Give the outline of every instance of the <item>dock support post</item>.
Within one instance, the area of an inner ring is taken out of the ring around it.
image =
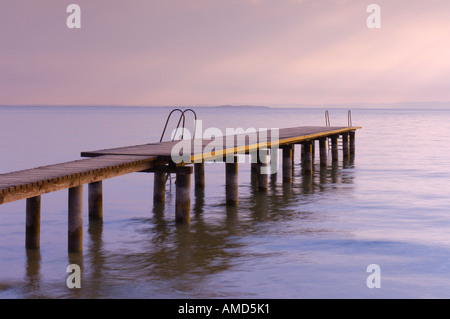
[[[267,167],[268,165],[267,152],[268,151],[259,149],[258,151],[257,172],[258,189],[261,191],[268,191],[268,176]]]
[[[350,150],[350,156],[354,156],[355,154],[355,131],[351,131],[353,132],[349,132],[349,136]]]
[[[294,168],[295,164],[295,145],[297,144],[292,144],[292,168]]]
[[[342,136],[343,154],[343,158],[346,159],[349,157],[349,138],[348,133],[343,133]]]
[[[181,167],[176,173],[176,202],[175,217],[176,223],[183,224],[189,224],[190,220],[190,214],[191,192],[191,175],[193,171],[192,167]]]
[[[320,163],[321,166],[327,166],[327,144],[326,146],[327,139],[325,138],[321,138],[320,140],[319,138]]]
[[[68,210],[68,249],[70,253],[78,252],[82,252],[83,234],[83,186],[81,185],[69,189]]]
[[[205,165],[203,160],[201,163],[194,163],[194,170],[195,188],[198,189],[200,188],[201,189],[205,187],[205,170],[204,172]]]
[[[332,160],[333,162],[337,162],[338,160],[338,136],[333,136],[331,137],[332,151]]]
[[[99,182],[90,183],[88,186],[88,190],[89,212],[89,219],[92,220],[101,220],[103,217],[103,198],[102,185],[102,181],[97,181]]]
[[[258,150],[255,150],[250,153],[251,171],[251,173],[257,173],[258,171],[258,156],[257,154]]]
[[[154,174],[154,190],[153,199],[154,203],[164,203],[165,201],[165,187],[167,179],[167,173],[162,171],[155,171]]]
[[[37,196],[35,197],[31,197],[26,200],[26,249],[32,249],[40,247],[40,232],[41,200],[41,196]]]
[[[292,179],[293,171],[292,173],[293,165],[293,150],[294,146],[293,144],[291,145],[283,146],[282,151],[283,160],[282,165],[283,183],[292,183]]]
[[[307,141],[302,144],[303,148],[303,151],[302,156],[303,154],[302,160],[303,172],[306,174],[311,174],[312,172],[312,152],[311,154],[312,145],[310,141]]]
[[[229,206],[238,206],[238,156],[233,156],[233,162],[226,162],[226,204]]]

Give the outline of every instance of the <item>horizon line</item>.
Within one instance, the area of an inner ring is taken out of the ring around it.
[[[0,107],[120,107],[143,108],[192,108],[196,107],[203,108],[216,108],[220,107],[239,108],[267,108],[280,109],[284,108],[288,109],[303,108],[349,108],[349,107],[358,109],[373,108],[410,108],[417,109],[434,107],[445,108],[450,108],[450,101],[417,101],[413,102],[383,102],[379,103],[373,102],[332,103],[312,104],[295,103],[283,104],[260,103],[250,104],[218,104],[214,105],[208,104],[199,104],[155,105],[141,105],[137,104],[133,105],[117,104],[0,104]]]
[[[270,104],[264,105],[263,103],[251,104],[225,104],[209,105],[205,104],[191,105],[188,104],[184,105],[134,105],[112,104],[0,104],[0,107],[118,107],[141,108],[195,108],[217,108],[221,107],[238,108],[269,108],[276,109],[315,108],[345,108],[366,109],[375,108],[396,109],[394,108],[406,109],[410,108],[415,109],[428,109],[432,108],[445,109],[450,109],[450,101],[419,101],[417,102],[389,102],[375,103],[371,102],[335,103],[311,104],[298,104],[294,103],[288,104]]]

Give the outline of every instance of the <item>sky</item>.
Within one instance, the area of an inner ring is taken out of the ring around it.
[[[155,106],[196,105],[261,105],[274,106],[361,103],[394,103],[420,101],[450,101],[450,0],[169,0],[38,0],[0,0],[0,105],[151,105]],[[81,29],[68,29],[66,7],[73,2],[81,7]],[[369,4],[377,4],[381,9],[381,28],[369,29],[366,22],[371,13],[366,12]]]

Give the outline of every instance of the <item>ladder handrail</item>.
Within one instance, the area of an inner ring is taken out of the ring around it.
[[[184,134],[185,120],[185,116],[183,111],[180,115],[180,117],[177,124],[175,131],[177,132],[180,126],[181,120],[183,120],[182,130],[181,139],[183,139]],[[175,134],[172,138],[173,141],[174,139],[176,135]]]
[[[177,111],[180,112],[180,117],[177,123],[176,130],[180,129],[180,124],[182,120],[182,132],[181,139],[185,138],[184,137],[185,123],[186,118],[185,113],[188,112],[192,112],[194,115],[194,127],[193,138],[195,138],[196,131],[197,115],[195,111],[191,109],[182,110],[178,108],[171,111],[168,116],[160,139],[160,142],[162,142],[169,121],[173,113]]]
[[[330,119],[328,110],[326,110],[325,113],[325,118],[326,126],[329,127],[330,127]]]
[[[168,116],[160,139],[160,142],[162,142],[169,121],[171,117],[174,112],[180,112],[180,117],[177,123],[176,129],[175,129],[177,132],[180,127],[181,122],[182,120],[182,130],[181,139],[184,139],[185,122],[186,118],[185,113],[188,112],[192,112],[194,116],[194,126],[193,139],[195,138],[196,130],[197,119],[197,115],[195,111],[191,109],[182,110],[178,108],[171,111]],[[171,175],[172,174],[168,173],[166,175],[166,183],[168,179],[170,181],[170,185],[172,184]],[[172,142],[174,140],[175,136],[175,134],[172,138]]]
[[[182,118],[183,120],[183,127],[184,129],[185,119],[184,112],[180,109],[177,108],[177,109],[172,110],[169,114],[166,120],[166,121],[160,140],[160,142],[162,142],[165,132],[167,128],[168,123],[171,117],[174,112],[178,111],[181,113],[180,118],[177,125],[177,130],[179,127],[179,125],[181,121]]]
[[[189,111],[190,112],[192,112],[194,116],[194,129],[192,137],[192,139],[195,139],[196,129],[197,120],[197,116],[196,112],[192,109],[189,108],[189,109],[184,110],[183,113],[184,114]],[[184,124],[183,126],[183,134],[184,132]]]
[[[329,127],[330,127],[330,119],[328,110],[326,110],[325,113],[325,118],[326,126]],[[352,119],[351,110],[348,110],[348,127],[352,127]]]

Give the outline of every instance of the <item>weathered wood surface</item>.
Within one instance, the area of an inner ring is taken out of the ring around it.
[[[233,154],[242,153],[248,153],[262,147],[269,147],[275,145],[279,146],[299,143],[310,140],[351,132],[362,127],[333,127],[311,126],[305,126],[303,127],[283,128],[279,130],[279,138],[272,141],[270,128],[266,133],[262,134],[259,132],[253,136],[256,138],[250,138],[248,134],[239,134],[232,137],[224,136],[221,138],[214,137],[210,139],[194,140],[185,141],[190,144],[190,162],[200,162],[203,160],[212,160]],[[80,154],[84,157],[92,157],[106,155],[129,155],[152,156],[169,159],[173,148],[179,141],[170,141],[159,143],[153,143],[123,147],[92,151],[86,151]],[[217,146],[213,152],[204,152],[205,146],[210,145],[212,143]],[[229,147],[231,143],[235,147]],[[234,144],[229,142],[234,140]]]
[[[3,174],[0,174],[0,204],[11,202],[36,196],[63,189],[75,187],[134,172],[153,169],[157,164],[157,157],[128,156],[99,156],[101,157],[89,158],[63,163],[45,166]]]
[[[0,204],[28,198],[63,189],[75,187],[134,172],[143,171],[152,172],[162,162],[170,160],[172,149],[180,141],[168,141],[170,142],[154,143],[108,149],[89,152],[82,152],[81,156],[90,158],[3,174],[0,174]],[[222,158],[240,153],[249,153],[263,147],[290,145],[325,137],[335,136],[352,132],[361,127],[329,127],[306,126],[278,129],[278,138],[272,138],[270,129],[265,133],[249,134],[249,130],[244,134],[240,134],[200,140],[189,140],[184,142],[190,143],[190,151],[188,155],[191,163]],[[174,170],[179,174],[183,168],[170,167],[166,166],[166,170]],[[205,146],[208,146],[214,150],[205,152]]]

